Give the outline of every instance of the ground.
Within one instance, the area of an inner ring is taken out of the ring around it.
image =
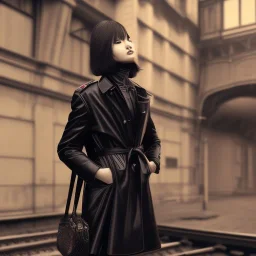
[[[256,195],[254,196],[219,197],[212,199],[211,197],[208,204],[207,211],[202,211],[202,202],[179,203],[173,202],[165,202],[154,204],[154,206],[157,224],[162,225],[168,224],[168,225],[185,228],[193,228],[207,230],[218,230],[230,232],[246,233],[255,234],[256,226]]]

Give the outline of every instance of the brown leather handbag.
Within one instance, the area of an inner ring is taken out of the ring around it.
[[[62,256],[89,256],[89,226],[87,222],[79,216],[78,216],[76,212],[83,180],[78,176],[75,195],[73,210],[72,214],[69,217],[68,213],[74,185],[76,174],[72,171],[68,196],[65,213],[63,217],[60,220],[57,236],[57,248]]]

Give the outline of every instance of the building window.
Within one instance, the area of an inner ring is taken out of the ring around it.
[[[224,29],[228,29],[246,25],[255,23],[256,21],[256,14],[255,12],[256,0],[224,0],[223,13],[224,11],[223,23]]]
[[[27,15],[32,17],[34,13],[33,12],[33,1],[31,0],[0,0],[0,3],[3,3]]]
[[[225,0],[224,3],[224,29],[227,29],[239,26],[239,0]]]
[[[71,30],[70,34],[75,37],[87,43],[89,43],[90,37],[91,32],[95,24],[83,21],[80,19],[74,16],[72,17],[71,26]]]
[[[215,32],[216,30],[216,21],[215,23],[216,17],[216,13],[215,6],[211,5],[213,6],[209,6],[208,11],[208,21],[207,23],[208,27],[207,32]]]
[[[177,168],[178,166],[178,159],[176,158],[171,157],[167,157],[165,158],[166,162],[166,168]]]
[[[1,19],[0,34],[5,40],[0,41],[0,46],[7,50],[26,56],[30,57],[34,57],[35,55],[36,26],[37,14],[39,11],[39,2],[30,0],[0,0],[0,7]]]
[[[241,25],[245,25],[253,23],[255,23],[255,7],[256,1],[254,0],[244,0],[242,1],[241,2]]]
[[[203,34],[211,33],[216,31],[217,30],[216,23],[216,4],[210,4],[212,5],[208,5],[205,9],[204,7],[200,13],[201,16],[200,21],[200,27]]]

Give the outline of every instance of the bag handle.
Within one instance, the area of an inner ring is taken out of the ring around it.
[[[73,171],[72,170],[71,176],[69,189],[67,201],[66,203],[65,216],[66,218],[68,215],[72,194],[75,181],[76,175],[76,173]],[[77,174],[78,177],[78,180],[77,180],[75,196],[73,208],[73,212],[72,213],[73,215],[77,213],[76,212],[79,200],[81,190],[83,182],[83,178],[82,180]]]

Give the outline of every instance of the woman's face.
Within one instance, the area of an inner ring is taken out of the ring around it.
[[[136,60],[136,51],[133,43],[129,37],[128,34],[124,40],[118,39],[114,41],[112,45],[113,57],[115,61],[119,62],[123,62],[128,63],[137,61]]]

